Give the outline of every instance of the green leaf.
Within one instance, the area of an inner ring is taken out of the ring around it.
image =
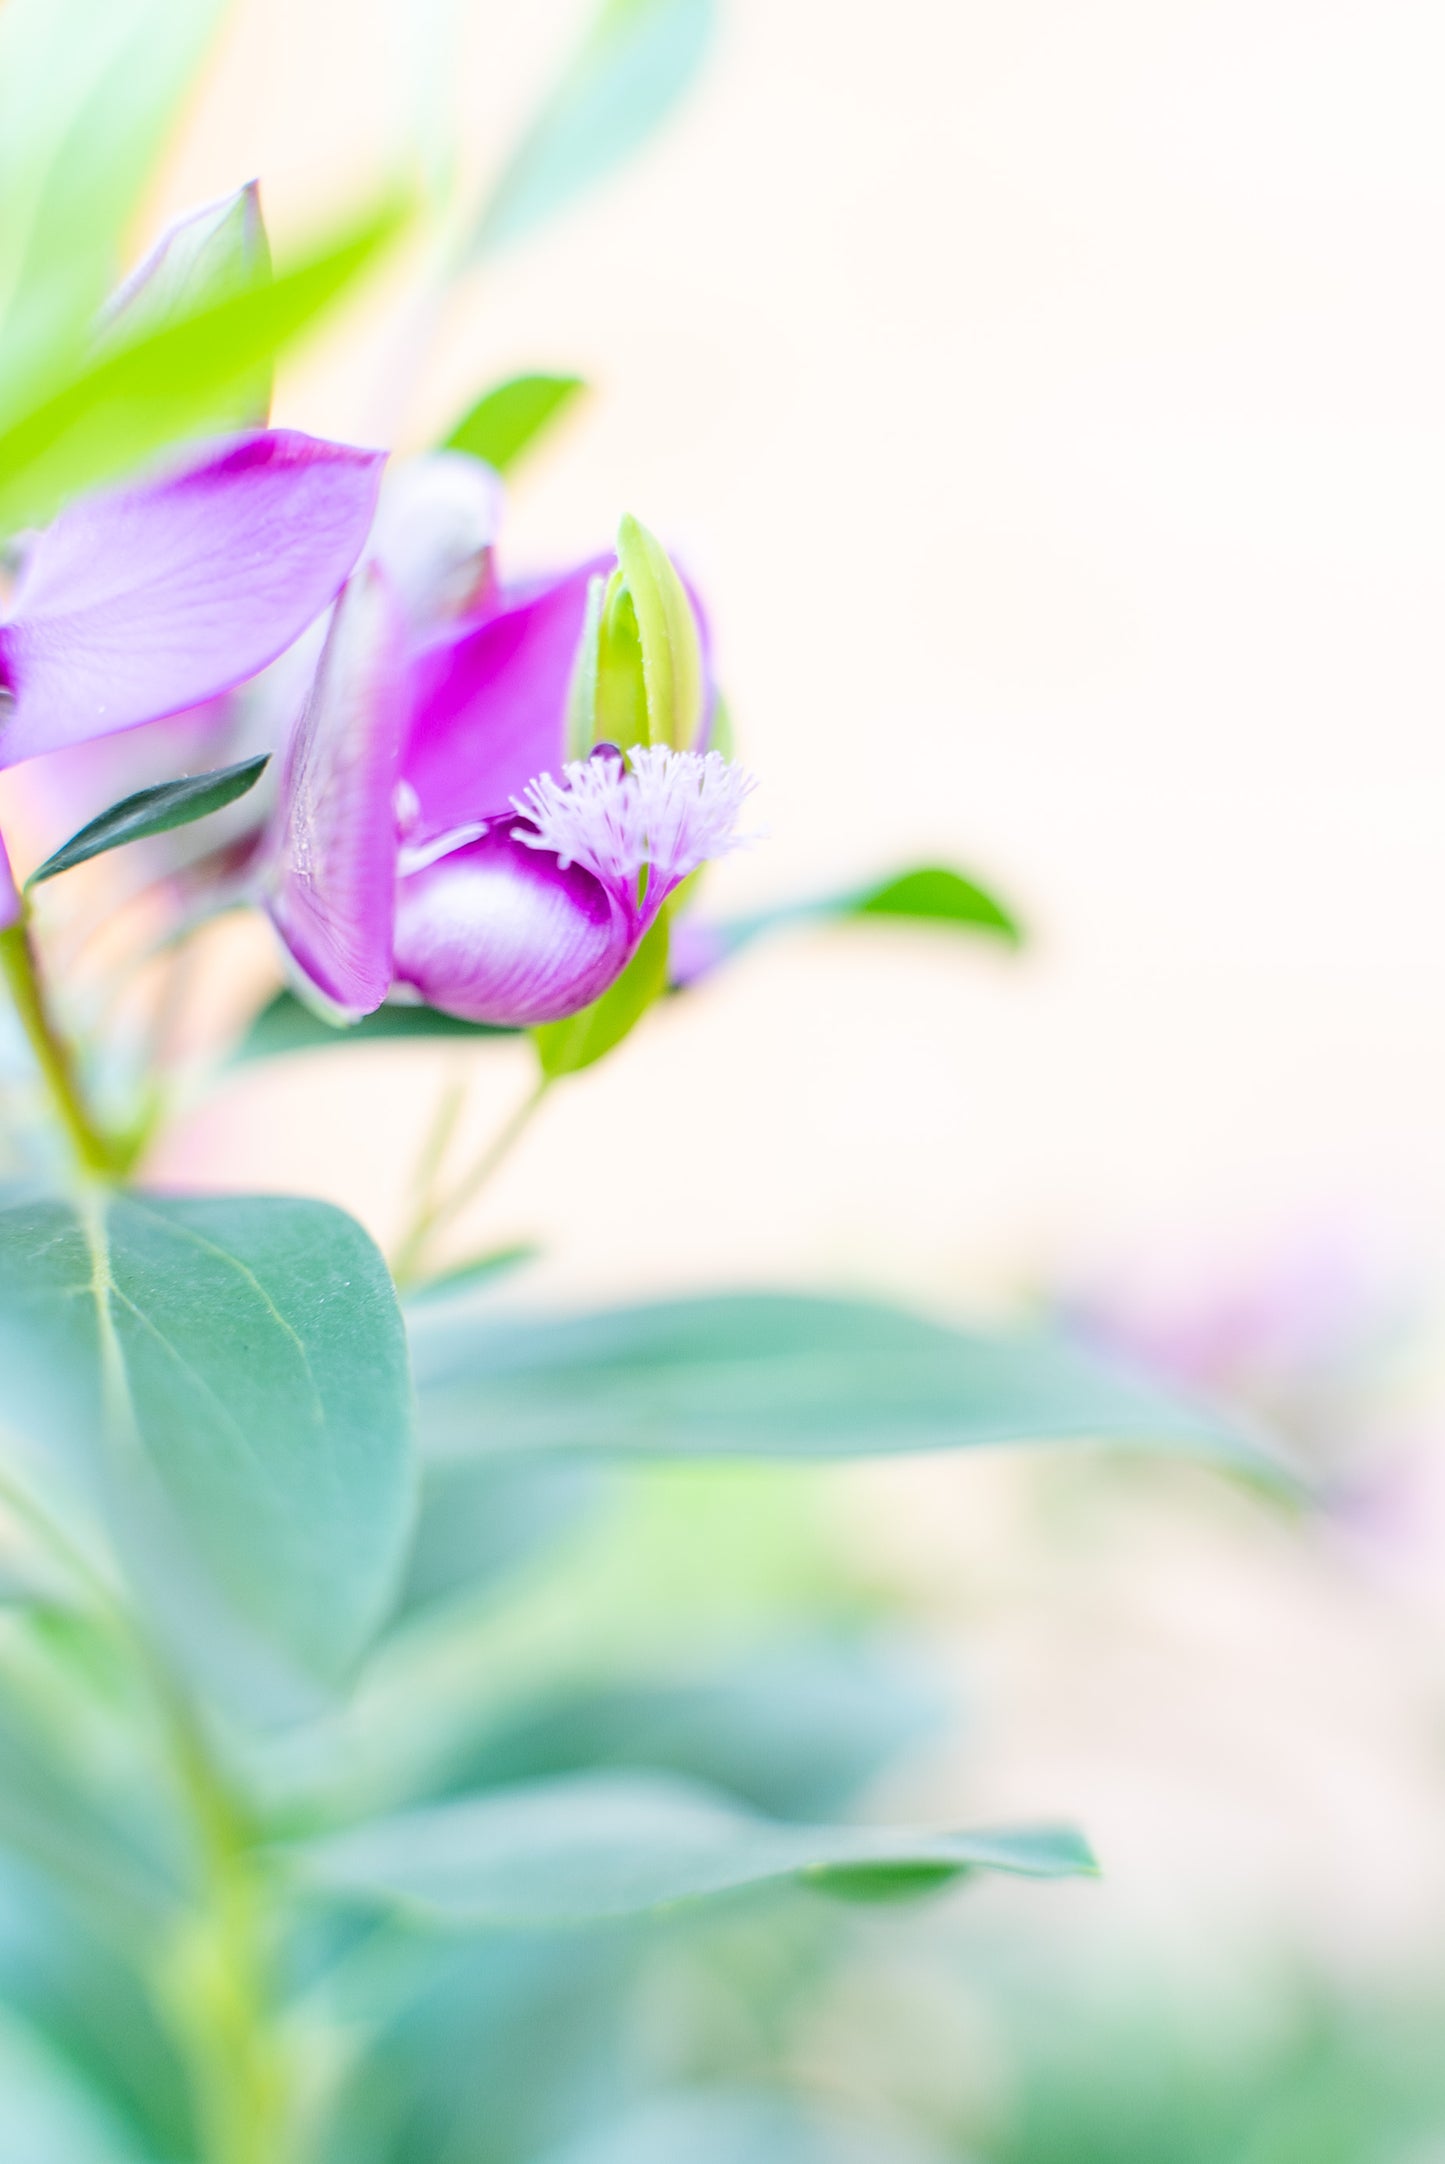
[[[1249,1430],[1161,1385],[1049,1334],[964,1331],[891,1306],[862,1301],[776,1294],[731,1294],[545,1318],[472,1309],[417,1313],[411,1329],[423,1448],[442,1462],[493,1452],[564,1451],[623,1457],[830,1459],[923,1452],[1080,1437],[1181,1448],[1264,1472],[1272,1462]]]
[[[616,542],[619,564],[635,609],[645,681],[649,742],[688,750],[697,743],[703,710],[703,671],[699,629],[686,589],[662,546],[634,517],[623,517]]]
[[[615,1919],[792,1880],[826,1889],[862,1868],[875,1875],[881,1892],[897,1874],[947,1879],[985,1870],[1045,1879],[1088,1874],[1096,1868],[1083,1838],[1066,1827],[943,1834],[874,1826],[808,1826],[770,1820],[699,1784],[663,1778],[602,1773],[526,1784],[412,1812],[295,1848],[290,1852],[305,1884],[348,1900],[399,1908],[442,1925],[478,1928],[553,1928]]]
[[[491,465],[498,473],[508,473],[526,450],[573,404],[586,387],[580,377],[532,373],[514,377],[495,386],[479,399],[445,439],[445,448],[463,451]]]
[[[64,2060],[18,2022],[0,2012],[0,2132],[6,2164],[151,2164],[121,2121]]]
[[[238,1063],[355,1044],[441,1038],[482,1039],[517,1036],[517,1030],[467,1022],[423,1005],[387,1004],[352,1025],[338,1025],[325,1020],[289,991],[278,994],[256,1017],[232,1057]]]
[[[117,266],[117,251],[180,102],[225,11],[225,0],[8,0],[0,10],[0,403],[9,410],[24,402],[47,376],[70,370],[82,350]]]
[[[108,1943],[87,1905],[57,1896],[38,1875],[6,1859],[0,1863],[0,2004],[44,2039],[133,2134],[141,2154],[149,2159],[195,2155],[198,2145],[184,2063],[177,2056],[154,2003],[153,1949],[144,1937],[121,1952]],[[174,1913],[165,1921],[174,1930]]]
[[[986,887],[952,868],[932,866],[911,869],[863,887],[808,898],[728,920],[697,923],[694,934],[705,946],[708,967],[734,956],[759,939],[790,928],[840,923],[878,917],[984,934],[1015,948],[1023,944],[1025,933],[1015,913]],[[679,927],[678,950],[684,951],[683,932]]]
[[[549,2148],[540,2164],[678,2164],[685,2159],[687,2164],[946,2164],[941,2153],[923,2148],[892,2124],[871,2125],[872,2114],[850,2108],[845,2117],[808,2108],[797,2096],[730,2089],[707,2089],[652,2098],[619,2120],[586,2131],[561,2147]]]
[[[851,1632],[834,1638],[770,1639],[762,1649],[726,1663],[669,1665],[659,1678],[552,1691],[491,1722],[477,1739],[458,1733],[437,1759],[443,1771],[407,1800],[418,1801],[602,1768],[645,1770],[704,1782],[775,1818],[817,1820],[842,1810],[884,1767],[941,1727],[948,1710],[946,1695],[915,1653]]]
[[[68,494],[113,479],[169,445],[225,424],[254,384],[258,370],[291,344],[351,284],[400,228],[404,213],[394,203],[352,222],[292,267],[146,333],[131,343],[102,353],[0,432],[0,531],[45,521]]]
[[[301,1199],[110,1196],[79,1206],[39,1203],[0,1213],[0,1423],[67,1467],[108,1523],[135,1590],[188,1652],[202,1629],[241,1689],[343,1677],[383,1619],[402,1565],[411,1516],[410,1395],[400,1315],[383,1261],[359,1226],[332,1206]]]
[[[152,786],[128,796],[85,825],[31,874],[25,885],[31,888],[96,856],[135,841],[147,839],[194,822],[233,803],[255,786],[270,759],[267,753],[209,773]]]
[[[472,245],[477,255],[514,240],[559,211],[567,202],[632,154],[661,123],[694,78],[706,50],[716,15],[713,0],[603,0],[584,42],[502,172],[484,208]]]
[[[272,271],[269,244],[260,208],[258,183],[252,181],[226,198],[177,221],[106,306],[98,345],[107,352],[197,312],[202,307],[270,281]],[[233,420],[236,427],[265,426],[273,390],[273,370],[268,359],[238,395]]]
[[[438,1602],[489,1593],[498,1582],[518,1573],[548,1548],[570,1535],[595,1511],[611,1487],[601,1469],[551,1459],[540,1463],[506,1459],[429,1469],[422,1482],[417,1524],[400,1605],[403,1614]]]
[[[913,922],[947,924],[992,932],[1013,946],[1021,944],[1024,934],[1018,920],[1006,905],[978,883],[948,867],[922,867],[897,875],[856,894],[844,915],[899,917]]]
[[[632,1030],[667,987],[668,921],[664,910],[649,930],[626,968],[610,988],[582,1012],[566,1020],[540,1025],[532,1031],[543,1073],[552,1081],[585,1070],[615,1048]]]

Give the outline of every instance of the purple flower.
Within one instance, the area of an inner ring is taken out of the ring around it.
[[[602,594],[618,591],[612,558],[602,558],[547,584],[489,598],[479,616],[409,640],[394,577],[374,559],[349,585],[337,612],[308,707],[288,753],[265,877],[265,900],[305,989],[347,1019],[372,1010],[393,990],[476,1022],[528,1027],[586,1007],[619,976],[669,896],[703,861],[730,848],[751,777],[705,745],[710,702],[699,679],[688,743],[598,744],[586,757],[567,757],[579,672],[597,637]]]
[[[28,545],[0,635],[0,767],[193,708],[229,690],[276,659],[334,599],[365,542],[376,500],[384,454],[323,442],[294,432],[261,430],[206,446],[159,476],[77,500]]]

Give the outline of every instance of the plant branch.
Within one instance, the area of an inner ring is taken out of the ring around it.
[[[0,967],[54,1110],[82,1173],[103,1179],[114,1179],[126,1169],[125,1152],[98,1122],[87,1103],[78,1080],[73,1053],[57,1027],[40,974],[27,920],[23,918],[0,934]]]
[[[447,1195],[420,1208],[397,1254],[392,1272],[400,1289],[412,1287],[424,1277],[426,1253],[437,1234],[446,1228],[489,1182],[529,1126],[552,1086],[553,1078],[543,1073],[485,1150]]]

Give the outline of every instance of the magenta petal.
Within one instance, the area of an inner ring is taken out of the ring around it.
[[[257,672],[277,657],[333,599],[361,551],[374,509],[384,456],[283,431],[263,431],[232,439],[157,480],[83,498],[64,511],[31,548],[0,636],[0,682],[13,694],[14,710],[0,721],[0,766],[199,705]]]
[[[558,772],[565,755],[567,693],[584,621],[589,579],[611,569],[612,558],[602,557],[489,616],[481,625],[431,646],[417,660],[416,719],[403,759],[403,772],[416,796],[419,814],[413,838],[435,836],[506,810],[512,798],[542,771]]]
[[[428,1004],[474,1022],[523,1028],[572,1015],[601,994],[623,969],[634,946],[622,917],[599,882],[576,865],[563,871],[555,857],[514,841],[507,825],[500,826],[400,880],[397,896],[395,967],[398,980],[412,986]]]
[[[355,1018],[379,1006],[390,987],[397,844],[394,798],[407,703],[401,614],[382,573],[366,566],[348,584],[332,624],[311,696],[287,753],[275,830],[268,852],[266,901],[274,923],[303,977],[344,1014]]]

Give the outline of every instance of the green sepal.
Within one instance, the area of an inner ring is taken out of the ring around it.
[[[662,911],[643,939],[625,970],[605,993],[575,1016],[535,1028],[532,1033],[543,1073],[550,1082],[581,1071],[597,1062],[622,1041],[666,989],[668,957],[667,909]]]
[[[635,611],[645,685],[647,729],[645,737],[632,739],[682,749],[694,748],[700,734],[703,700],[703,670],[698,624],[685,588],[660,542],[634,518],[626,515],[619,528],[617,547],[620,568]],[[625,746],[628,740],[611,738]]]

